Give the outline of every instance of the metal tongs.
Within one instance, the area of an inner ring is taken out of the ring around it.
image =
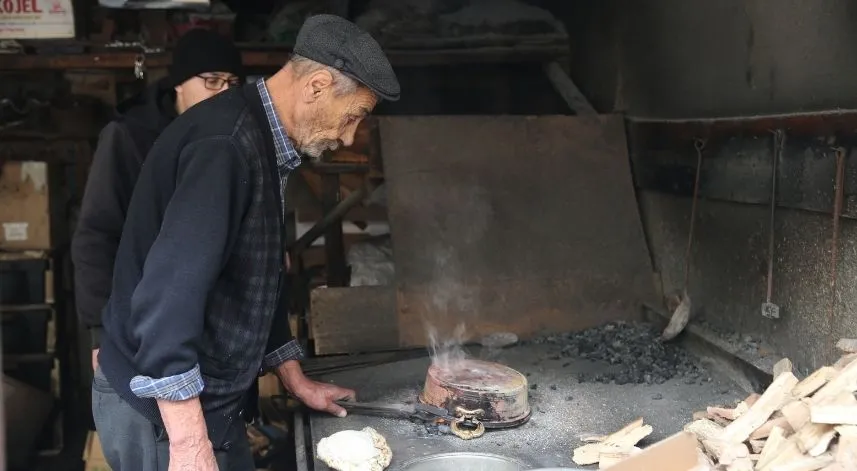
[[[413,405],[383,403],[379,402],[365,403],[350,401],[336,401],[334,402],[347,410],[351,414],[377,416],[381,417],[405,419],[427,423],[445,423],[449,425],[452,433],[460,438],[465,439],[477,438],[484,434],[485,426],[479,420],[483,411],[468,411],[461,408],[456,408],[456,413],[452,414],[446,409],[421,403]]]
[[[377,402],[360,402],[339,400],[334,402],[347,410],[350,414],[376,416],[392,418],[397,418],[427,422],[431,422],[439,420],[444,420],[451,421],[456,419],[447,410],[439,407],[419,403],[415,405],[399,404],[393,404]]]

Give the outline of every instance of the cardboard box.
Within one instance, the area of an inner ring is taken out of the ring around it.
[[[628,458],[606,469],[610,471],[692,471],[707,470],[699,457],[697,450],[697,438],[689,432],[680,432],[649,447],[637,454]]]
[[[98,436],[96,431],[90,431],[88,434],[86,444],[84,449],[83,458],[85,465],[85,471],[112,471],[104,456]]]
[[[48,165],[44,162],[25,162],[9,161],[0,168],[0,248],[12,250],[48,250],[52,248]]]

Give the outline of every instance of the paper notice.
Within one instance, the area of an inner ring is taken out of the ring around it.
[[[28,223],[24,222],[15,222],[13,223],[3,223],[4,235],[5,240],[10,242],[17,241],[28,241]]]

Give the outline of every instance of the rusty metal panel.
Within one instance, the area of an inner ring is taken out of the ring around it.
[[[382,117],[380,123],[397,281],[398,332],[402,346],[426,345],[426,322],[436,327],[445,338],[453,334],[453,327],[464,320],[469,337],[501,330],[513,331],[524,338],[542,332],[580,329],[616,319],[631,319],[638,315],[640,302],[656,300],[652,271],[634,192],[621,116],[602,116],[596,120],[562,116],[525,117],[517,116],[435,116],[431,117]]]

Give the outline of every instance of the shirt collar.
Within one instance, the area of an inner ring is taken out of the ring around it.
[[[291,142],[275,110],[268,90],[264,80],[260,78],[257,82],[257,86],[264,109],[273,135],[276,155],[277,165],[280,170],[295,170],[301,163],[301,159],[299,154]]]

